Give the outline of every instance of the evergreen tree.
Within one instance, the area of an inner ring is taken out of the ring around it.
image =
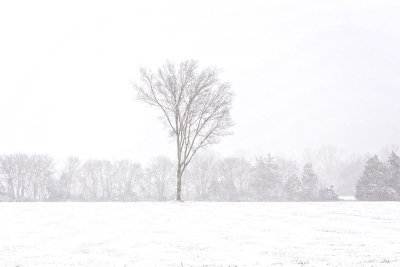
[[[363,174],[359,180],[356,187],[356,198],[359,200],[396,200],[396,192],[393,188],[389,186],[388,181],[389,181],[388,176],[389,170],[379,159],[376,155],[367,161]]]
[[[304,166],[303,170],[302,181],[302,190],[303,200],[310,201],[317,200],[318,196],[318,187],[317,189],[318,183],[318,178],[314,171],[311,163],[309,163]]]
[[[253,170],[252,180],[251,184],[252,192],[254,196],[257,200],[282,200],[282,180],[279,173],[279,167],[275,159],[269,154],[267,158],[258,159]]]
[[[396,191],[397,197],[399,197],[400,195],[400,157],[394,152],[392,152],[388,160],[388,185]]]

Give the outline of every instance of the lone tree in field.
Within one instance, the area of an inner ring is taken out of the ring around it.
[[[155,72],[145,68],[140,69],[141,80],[139,84],[134,85],[138,93],[138,99],[148,104],[148,105],[157,107],[162,113],[162,119],[164,124],[169,128],[171,135],[176,138],[177,158],[177,189],[176,200],[181,201],[181,189],[182,175],[195,154],[199,149],[208,145],[217,143],[221,136],[229,134],[228,129],[233,125],[230,112],[232,104],[232,98],[233,94],[228,83],[219,81],[218,72],[215,67],[208,67],[201,70],[196,61],[190,60],[182,63],[177,66],[168,62]]]

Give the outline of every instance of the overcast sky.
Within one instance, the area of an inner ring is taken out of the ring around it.
[[[274,153],[297,154],[307,148],[317,148],[323,145],[332,145],[354,152],[375,151],[388,144],[400,144],[400,2],[396,1],[139,1],[10,1],[0,2],[0,153],[24,152],[29,153],[46,153],[61,157],[69,155],[102,158],[130,158],[141,161],[160,155],[175,155],[174,146],[157,117],[158,113],[136,101],[131,82],[137,80],[139,66],[156,67],[168,60],[178,63],[186,59],[196,59],[204,66],[212,64],[224,70],[220,78],[230,82],[235,93],[233,116],[235,122],[234,133],[212,149],[226,155],[243,151],[251,154]]]

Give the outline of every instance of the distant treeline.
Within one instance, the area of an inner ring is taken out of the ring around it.
[[[9,154],[0,156],[0,200],[7,201],[161,201],[174,199],[176,190],[175,186],[176,172],[175,163],[166,157],[156,157],[145,168],[140,165],[129,160],[81,160],[75,157],[68,158],[60,167],[56,168],[55,160],[49,156],[43,155]],[[299,168],[296,162],[269,155],[250,162],[241,157],[218,158],[210,154],[200,154],[193,161],[183,178],[183,200],[218,201],[327,201],[338,200],[338,196],[335,192],[333,187],[320,180],[310,162]],[[366,163],[364,173],[349,182],[348,186],[357,188],[356,198],[360,200],[399,200],[400,161],[396,154],[392,153],[387,163],[382,163],[376,156],[369,159]]]

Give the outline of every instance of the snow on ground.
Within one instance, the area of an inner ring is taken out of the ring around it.
[[[208,202],[124,203],[0,203],[0,266],[261,266],[400,266],[400,203],[390,202],[351,202],[314,203],[212,203]]]

